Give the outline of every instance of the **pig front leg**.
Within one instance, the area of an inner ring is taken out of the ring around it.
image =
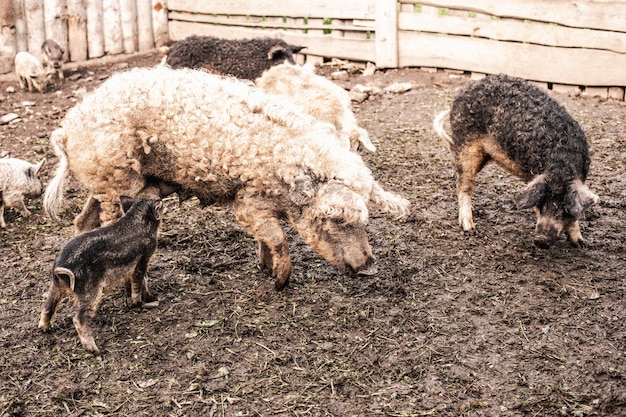
[[[583,247],[586,245],[586,241],[583,238],[582,234],[581,234],[578,220],[576,220],[570,224],[566,227],[565,232],[567,236],[569,241],[573,246],[578,247]]]
[[[23,194],[15,192],[4,192],[2,196],[3,204],[9,207],[13,208],[20,213],[23,217],[27,217],[31,215],[31,212],[27,208],[24,202],[24,198]]]
[[[275,288],[280,291],[287,285],[292,268],[286,237],[278,220],[275,208],[271,201],[255,192],[245,189],[238,192],[233,208],[237,220],[245,231],[255,237],[259,243],[259,261],[262,267],[268,268],[275,279]]]
[[[149,259],[141,259],[138,263],[133,273],[130,284],[131,290],[131,306],[141,306],[149,308],[158,306],[158,300],[156,296],[152,294],[147,284],[146,275]]]

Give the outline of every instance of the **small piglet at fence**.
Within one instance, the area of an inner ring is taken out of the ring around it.
[[[5,206],[13,208],[19,212],[24,217],[28,217],[31,213],[25,206],[24,197],[36,197],[42,194],[43,189],[39,174],[40,170],[44,165],[47,159],[44,159],[37,164],[32,164],[26,161],[15,158],[2,158],[0,161],[0,227],[5,228],[4,211]]]
[[[121,201],[125,213],[117,222],[75,237],[61,250],[54,263],[52,270],[51,282],[46,301],[40,316],[39,328],[46,332],[49,328],[51,319],[59,302],[69,294],[77,301],[78,309],[73,321],[83,347],[96,354],[100,354],[89,326],[104,292],[106,290],[130,283],[131,293],[131,305],[136,306],[153,306],[157,304],[156,297],[149,291],[145,278],[149,261],[156,248],[158,231],[162,214],[162,199],[142,198],[133,199],[122,196]]]
[[[43,94],[51,77],[51,73],[46,71],[39,59],[33,55],[24,51],[16,53],[14,64],[15,62],[15,71],[18,78],[19,84],[22,89],[26,89],[28,87],[29,92],[33,92],[33,87]]]
[[[60,82],[64,79],[63,66],[63,60],[64,50],[54,40],[48,39],[42,44],[41,61],[47,72],[51,74],[56,74]]]
[[[459,209],[459,222],[466,232],[474,229],[471,198],[474,191],[476,174],[491,160],[528,183],[516,200],[519,209],[534,208],[537,218],[534,244],[541,248],[548,248],[563,231],[574,246],[582,246],[584,242],[579,226],[578,220],[591,205],[597,203],[598,197],[584,183],[588,175],[590,160],[588,145],[585,133],[565,108],[537,87],[522,79],[501,74],[487,76],[480,81],[472,82],[454,99],[451,109],[441,113],[435,118],[434,127],[439,136],[446,140],[454,157],[457,174],[457,189]],[[452,138],[443,130],[443,120],[449,114]]]

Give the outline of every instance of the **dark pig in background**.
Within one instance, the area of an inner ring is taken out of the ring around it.
[[[56,74],[59,81],[64,80],[64,75],[63,70],[64,50],[60,47],[58,43],[51,39],[46,39],[42,45],[41,61],[46,70],[47,73],[52,74]]]
[[[162,203],[161,199],[143,198],[131,199],[127,197],[121,197],[122,205],[126,212],[117,222],[75,237],[61,250],[54,263],[52,270],[51,282],[46,301],[40,316],[39,328],[46,332],[49,328],[50,322],[58,304],[65,296],[70,295],[76,299],[79,308],[73,319],[80,340],[84,348],[94,353],[99,353],[89,326],[105,290],[130,283],[131,293],[131,305],[136,306],[146,305],[153,306],[157,304],[156,297],[149,291],[145,278],[149,261],[157,246],[158,229],[162,215]]]
[[[222,75],[231,75],[241,79],[254,80],[262,75],[264,71],[274,66],[285,62],[295,64],[294,55],[305,47],[291,45],[280,39],[267,37],[244,39],[225,39],[208,36],[201,36],[193,35],[179,41],[170,48],[165,59],[166,63],[173,68],[181,68],[204,69],[210,72]]]
[[[590,162],[589,149],[585,133],[565,108],[537,87],[522,79],[501,74],[487,76],[481,80],[472,82],[456,96],[450,110],[442,112],[435,118],[434,127],[439,136],[446,140],[453,155],[457,174],[457,188],[459,208],[459,222],[465,231],[471,231],[475,228],[472,216],[472,197],[475,187],[475,178],[484,166],[491,160],[528,183],[515,201],[520,209],[534,208],[537,218],[534,242],[537,247],[548,248],[563,231],[573,245],[580,246],[584,244],[578,221],[589,207],[598,202],[598,197],[584,183],[588,174]],[[443,122],[448,114],[452,133],[451,137],[444,131]]]

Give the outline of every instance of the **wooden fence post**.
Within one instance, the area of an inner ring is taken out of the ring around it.
[[[17,48],[15,24],[15,17],[13,5],[11,0],[0,0],[0,73],[7,73],[12,70],[14,58],[17,52]]]
[[[152,0],[152,15],[154,38],[156,48],[166,45],[169,40],[168,21],[168,15],[167,0]]]
[[[121,19],[123,43],[125,53],[134,53],[137,49],[137,37],[138,33],[137,24],[137,15],[136,0],[120,0],[121,10]]]
[[[67,8],[68,20],[68,46],[67,50],[70,61],[82,61],[87,59],[87,28],[85,2],[82,0],[68,0]]]
[[[46,0],[44,4],[45,38],[54,40],[65,52],[63,58],[67,58],[67,32],[66,9],[66,0]]]
[[[24,0],[13,0],[13,6],[15,21],[16,35],[17,47],[17,51],[25,51],[28,49],[27,32],[24,9]]]
[[[103,18],[103,13],[101,0],[86,0],[87,22],[87,28],[88,52],[89,58],[94,58],[104,56],[104,38],[102,16]]]
[[[26,26],[28,31],[27,35],[28,47],[28,52],[36,56],[40,56],[42,44],[45,40],[45,25],[43,3],[41,0],[25,0],[25,10]]]
[[[397,4],[396,0],[376,0],[376,20],[375,24],[376,30],[375,34],[376,56],[376,66],[380,68],[396,68],[398,65],[398,17]]]
[[[154,48],[154,38],[152,24],[152,4],[151,0],[137,0],[137,15],[138,37],[138,50],[141,52],[149,50]]]
[[[103,16],[104,40],[105,51],[107,54],[114,55],[123,52],[124,48],[122,32],[122,28],[120,6],[120,0],[103,0],[102,6],[103,10]]]

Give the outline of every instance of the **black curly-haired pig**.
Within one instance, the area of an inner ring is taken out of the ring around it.
[[[438,114],[433,124],[438,135],[446,140],[454,157],[457,174],[457,188],[459,208],[459,222],[466,232],[474,229],[471,200],[478,172],[491,160],[528,183],[516,200],[519,209],[533,208],[537,216],[536,232],[534,242],[538,247],[547,248],[563,231],[574,246],[582,246],[584,242],[579,226],[578,220],[589,207],[598,201],[598,197],[584,183],[588,174],[590,162],[589,149],[585,133],[565,108],[537,87],[522,79],[501,74],[487,76],[480,80],[472,82],[457,95],[450,109]],[[443,130],[443,121],[448,114],[452,133],[451,137]]]
[[[159,224],[162,216],[162,203],[161,199],[121,197],[121,203],[125,213],[117,222],[74,237],[61,251],[55,260],[52,270],[51,282],[46,301],[40,316],[39,328],[46,332],[49,328],[51,319],[59,302],[69,294],[77,300],[78,310],[73,319],[80,340],[84,348],[99,355],[99,351],[88,324],[93,318],[104,291],[126,284],[130,284],[132,305],[153,305],[157,303],[156,298],[149,290],[145,280],[148,263],[156,248]]]

